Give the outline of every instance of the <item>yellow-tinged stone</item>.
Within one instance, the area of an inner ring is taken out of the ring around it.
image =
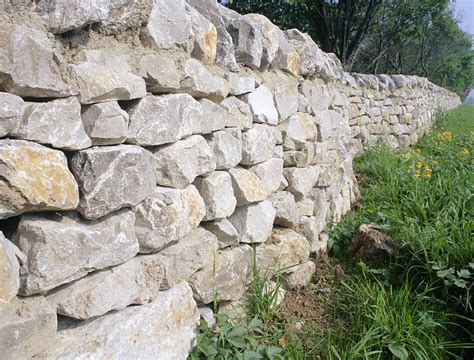
[[[298,76],[300,63],[300,57],[298,53],[299,52],[293,51],[287,55],[287,69],[292,75],[297,76]]]
[[[66,156],[61,152],[27,141],[17,140],[0,140],[0,219],[11,217],[29,211],[54,210],[72,210],[76,208],[79,200],[78,188],[74,178],[68,168]]]
[[[209,30],[205,33],[204,38],[204,57],[203,62],[207,65],[212,65],[214,62],[216,57],[217,43],[217,32],[216,27],[212,24],[210,24]]]

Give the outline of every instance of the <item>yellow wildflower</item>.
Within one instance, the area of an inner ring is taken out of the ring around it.
[[[422,174],[418,171],[417,171],[413,174],[415,178],[419,178],[421,175]]]
[[[467,156],[469,154],[469,150],[467,148],[465,148],[463,149],[459,152],[460,157],[461,156]]]
[[[421,169],[423,165],[424,164],[420,161],[416,163],[416,167],[417,169]]]

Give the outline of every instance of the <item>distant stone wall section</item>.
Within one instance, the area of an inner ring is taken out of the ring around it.
[[[380,139],[397,148],[412,145],[430,129],[436,113],[460,105],[459,96],[416,76],[346,74],[336,56],[322,52],[311,38],[295,29],[283,31],[259,14],[240,15],[210,0],[122,0],[92,1],[48,0],[36,1],[2,0],[0,6],[0,353],[3,359],[35,358],[44,359],[105,358],[184,359],[191,349],[201,313],[207,319],[215,296],[220,300],[220,311],[233,314],[244,301],[255,248],[258,267],[265,270],[285,269],[287,289],[305,285],[316,269],[309,255],[327,247],[326,223],[339,221],[359,196],[352,163],[353,157]]]

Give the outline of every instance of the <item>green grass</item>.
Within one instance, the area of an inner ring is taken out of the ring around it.
[[[462,106],[455,110],[440,116],[435,127],[412,149],[394,151],[382,145],[376,146],[354,161],[356,172],[364,175],[368,182],[362,191],[362,199],[358,207],[330,229],[332,256],[339,258],[350,278],[332,289],[334,295],[329,306],[340,319],[331,331],[309,326],[295,336],[285,330],[284,323],[276,318],[272,306],[275,294],[264,291],[265,278],[254,269],[254,285],[250,292],[248,308],[249,316],[245,326],[237,329],[224,318],[216,330],[201,330],[200,344],[218,343],[223,355],[212,358],[266,359],[271,358],[302,359],[445,359],[471,357],[474,339],[468,329],[474,327],[472,301],[474,274],[474,195],[473,147],[474,133],[474,106]],[[375,223],[394,239],[404,245],[404,251],[380,269],[364,263],[352,264],[347,256],[346,250],[354,234],[362,223]],[[243,340],[236,341],[240,348],[221,338],[241,331]],[[258,319],[258,331],[249,331],[243,329],[254,319]],[[193,358],[207,358],[201,354],[195,352]],[[247,339],[254,336],[256,343]]]

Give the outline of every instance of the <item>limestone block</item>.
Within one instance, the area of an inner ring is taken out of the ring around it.
[[[159,257],[163,265],[164,273],[164,277],[161,285],[161,289],[167,289],[174,286],[184,280],[188,280],[189,277],[196,272],[211,265],[214,261],[218,246],[218,242],[215,235],[199,226],[184,237],[177,243],[169,246],[153,256]]]
[[[290,269],[291,273],[284,275],[284,285],[286,289],[290,290],[296,288],[303,288],[307,286],[310,282],[312,278],[316,271],[316,266],[314,262],[309,260],[304,263],[296,266]]]
[[[325,218],[321,219],[311,216],[300,216],[298,227],[294,230],[306,238],[310,245],[310,249],[311,253],[314,253],[321,249],[321,245],[319,239],[320,231],[324,228],[323,224],[325,224]],[[329,209],[329,203],[326,208]]]
[[[297,78],[299,70],[300,64],[300,57],[299,53],[295,50],[293,46],[287,39],[285,35],[281,30],[277,29],[278,43],[278,49],[274,59],[272,63],[272,67],[274,68],[283,70],[291,74]]]
[[[66,99],[60,99],[45,103],[25,103],[24,112],[21,120],[17,128],[11,132],[12,136],[22,139],[50,145],[53,147],[68,150],[78,150],[86,148],[92,145],[91,141],[85,132],[83,123],[81,120],[81,107],[79,102],[76,97],[71,97]]]
[[[40,145],[26,141],[18,140],[0,140],[0,162],[2,166],[0,170],[0,191],[2,195],[0,199],[0,219],[21,214],[28,211],[55,210],[74,210],[78,204],[78,186],[68,168],[66,157],[62,152],[50,149]]]
[[[242,159],[242,134],[239,129],[229,128],[218,131],[212,133],[208,140],[209,145],[213,151],[216,163],[216,167],[218,170],[223,169],[229,169],[238,165]]]
[[[283,179],[283,159],[273,158],[269,160],[261,163],[260,163],[249,168],[249,170],[257,176],[260,180],[263,186],[264,191],[267,197],[274,192],[278,190]]]
[[[192,134],[194,125],[201,120],[200,116],[202,109],[201,105],[188,94],[169,94],[171,95],[154,96],[150,95],[143,98],[129,108],[130,122],[127,141],[131,143],[143,146],[151,146],[164,144],[174,142]]]
[[[194,118],[192,130],[193,134],[208,134],[225,128],[225,127],[229,121],[229,116],[226,110],[218,104],[210,100],[204,98],[199,100],[201,107],[201,112],[196,116]]]
[[[226,80],[218,76],[214,75],[199,61],[195,59],[188,59],[183,66],[183,74],[181,79],[179,92],[185,92],[194,97],[206,97],[217,101],[221,101],[229,94],[229,88]]]
[[[319,120],[318,129],[318,141],[323,142],[328,140],[334,136],[340,120],[338,113],[332,110],[327,110],[319,113],[317,116]]]
[[[176,46],[184,48],[186,50],[190,47],[191,43],[190,39],[192,34],[192,27],[190,15],[186,10],[186,0],[153,0],[153,4],[147,25],[142,32],[142,40],[146,45],[155,49],[169,49]]]
[[[180,82],[181,76],[178,70],[175,60],[171,57],[161,54],[152,53],[154,54],[148,54],[142,57],[139,63],[139,70],[138,74],[145,80],[147,90],[154,94],[158,94],[170,92],[177,92],[180,88]]]
[[[162,146],[154,152],[155,164],[157,183],[163,186],[168,186],[178,188],[184,188],[191,184],[197,176],[204,175],[213,171],[216,169],[216,165],[213,152],[203,137],[199,135],[194,135],[173,144]]]
[[[221,13],[222,6],[215,0],[206,1],[204,2],[200,0],[188,0],[187,2],[198,11],[216,27],[217,33],[216,58],[215,63],[232,71],[238,71],[239,67],[235,60],[233,44],[232,38],[226,29]]]
[[[118,209],[129,206],[135,206],[143,200],[154,191],[156,183],[153,168],[153,155],[148,151],[137,146],[127,145],[118,145],[106,147],[96,147],[80,151],[72,155],[70,163],[71,169],[78,182],[81,195],[78,209],[85,218],[92,219],[97,219]]]
[[[260,123],[266,123],[272,125],[278,124],[278,113],[275,107],[272,93],[268,88],[261,84],[257,89],[241,98],[248,103],[250,107],[254,117],[254,121]]]
[[[88,136],[91,140],[93,146],[108,145],[114,145],[123,143],[127,139],[129,122],[129,116],[127,112],[121,109],[119,105],[116,101],[112,101],[112,102],[100,103],[87,106],[82,110],[82,120],[84,124],[84,128]]]
[[[209,328],[212,329],[216,324],[216,319],[214,313],[212,309],[208,307],[199,307],[198,309],[200,314],[201,320],[204,320]]]
[[[261,70],[268,69],[274,60],[276,55],[279,48],[279,41],[278,32],[281,31],[277,26],[272,23],[269,19],[262,15],[258,14],[246,14],[244,17],[248,20],[261,31],[262,35],[262,43],[263,47],[262,56],[260,67]]]
[[[135,230],[140,246],[140,252],[144,253],[158,251],[170,244],[179,240],[197,227],[206,214],[205,204],[197,189],[191,185],[181,190],[161,187],[156,187],[153,193],[143,201],[132,209],[135,213]]]
[[[274,131],[270,126],[262,124],[256,124],[250,129],[242,133],[242,157],[241,164],[248,165],[254,165],[271,159],[276,143],[276,139]]]
[[[222,249],[233,245],[237,245],[239,242],[239,234],[235,228],[232,224],[228,219],[216,219],[218,220],[203,223],[203,227],[207,230],[215,235],[218,241],[219,249]]]
[[[0,313],[3,307],[7,304],[14,298],[15,298],[18,292],[20,284],[20,279],[19,275],[20,267],[16,254],[19,250],[15,246],[15,245],[5,238],[2,232],[0,230],[0,276],[1,280],[0,287]]]
[[[264,200],[266,196],[262,183],[258,177],[253,173],[245,169],[238,167],[240,168],[234,168],[229,170],[232,180],[232,185],[234,190],[234,194],[237,200],[237,206],[241,206],[247,204]]]
[[[130,307],[118,312],[84,322],[78,326],[65,329],[59,332],[60,340],[44,357],[49,358],[60,359],[95,358],[126,359],[145,359],[158,357],[164,359],[186,359],[193,345],[199,323],[199,312],[192,296],[192,290],[184,281],[169,290],[159,293],[154,301],[146,305]]]
[[[16,298],[5,308],[0,311],[0,348],[2,351],[2,358],[6,360],[27,359],[34,358],[35,355],[53,346],[56,340],[57,318],[55,311],[49,305],[42,296],[25,298]]]
[[[266,241],[269,237],[271,233],[276,213],[271,202],[267,201],[257,203],[239,207],[236,210],[229,220],[239,233],[240,242],[245,243],[261,243]]]
[[[240,100],[235,97],[228,97],[219,104],[227,111],[228,115],[226,127],[234,127],[243,130],[249,129],[252,125],[253,117],[251,110],[248,104]]]
[[[83,104],[90,104],[100,102],[105,102],[117,100],[130,100],[142,97],[146,95],[146,85],[144,80],[140,77],[124,71],[120,73],[114,69],[96,63],[88,62],[82,62],[78,64],[68,65],[68,69],[79,90],[79,101]]]
[[[322,82],[318,82],[314,81],[304,80],[300,86],[300,93],[306,98],[308,102],[309,112],[312,115],[317,115],[322,111],[327,110],[331,103],[332,97],[326,85]]]
[[[154,300],[158,295],[164,274],[162,261],[155,256],[139,256],[133,258],[125,263],[99,272],[95,272],[49,294],[46,298],[51,307],[56,310],[58,314],[77,319],[87,319],[103,315],[112,310],[121,310],[131,304],[145,304]]]
[[[200,302],[206,304],[210,303],[214,300],[216,295],[221,301],[239,300],[245,292],[245,287],[251,272],[252,252],[252,248],[247,245],[242,245],[231,249],[219,251],[216,256],[215,262],[206,268],[197,272],[191,276],[189,283],[193,289],[195,298]]]
[[[303,124],[297,116],[292,116],[287,120],[279,124],[277,127],[282,133],[282,143],[285,150],[300,150],[302,146],[306,141],[306,137],[305,130]]]
[[[132,212],[128,210],[122,210],[97,221],[89,221],[81,219],[76,213],[33,215],[23,215],[21,219],[13,240],[20,250],[27,255],[27,261],[22,264],[20,294],[25,295],[44,293],[60,285],[77,279],[92,271],[119,264],[133,257],[138,251],[138,243],[133,226],[135,218]]]
[[[259,245],[256,249],[257,263],[257,268],[268,270],[278,270],[301,264],[308,260],[310,248],[307,240],[301,235],[290,229],[286,229],[274,228],[271,234],[271,237],[266,244]]]
[[[284,167],[292,167],[305,168],[309,166],[313,163],[315,155],[314,151],[315,151],[314,142],[306,142],[301,145],[301,150],[294,151],[294,150],[289,151],[285,151],[283,155],[284,163]]]
[[[236,12],[225,7],[221,7],[221,14],[226,27],[226,29],[231,36],[233,41],[235,57],[238,62],[248,66],[253,69],[258,69],[260,66],[263,52],[262,33],[260,29],[255,24]]]
[[[297,227],[299,220],[299,212],[293,194],[287,191],[281,191],[273,193],[269,196],[268,200],[271,201],[273,206],[276,211],[276,215],[274,223],[281,226],[286,227]]]
[[[311,199],[307,198],[302,198],[296,203],[300,216],[312,216],[314,212],[314,203]]]
[[[72,87],[65,82],[62,76],[60,68],[60,57],[55,53],[49,40],[44,32],[12,24],[2,23],[0,26],[0,39],[2,39],[0,46],[0,87],[4,91],[23,97],[64,97],[77,94]]]
[[[255,90],[256,80],[254,76],[250,71],[246,72],[245,73],[242,69],[240,73],[230,73],[226,74],[229,85],[229,94],[234,96],[243,95],[251,92]]]
[[[274,95],[275,106],[279,114],[280,121],[283,121],[298,111],[298,80],[295,78],[282,71],[274,70],[272,71],[267,71],[262,74],[263,83],[267,88],[271,90]]]
[[[216,57],[217,41],[217,31],[215,26],[195,9],[188,4],[186,4],[186,11],[189,13],[191,24],[193,43],[193,49],[191,55],[202,62],[207,65],[212,65],[214,62]]]
[[[198,177],[195,181],[195,185],[204,200],[206,211],[204,219],[206,221],[224,218],[228,217],[234,212],[237,202],[233,192],[232,182],[231,177],[228,172],[222,171],[215,171],[205,177]]]
[[[320,168],[316,166],[313,166],[309,168],[284,168],[284,175],[289,184],[288,189],[296,198],[298,200],[305,197],[311,190],[315,185],[318,179],[321,172]]]
[[[11,131],[15,129],[19,124],[23,113],[23,109],[24,103],[22,98],[12,94],[1,92],[0,93],[0,137],[3,137],[9,135]]]

